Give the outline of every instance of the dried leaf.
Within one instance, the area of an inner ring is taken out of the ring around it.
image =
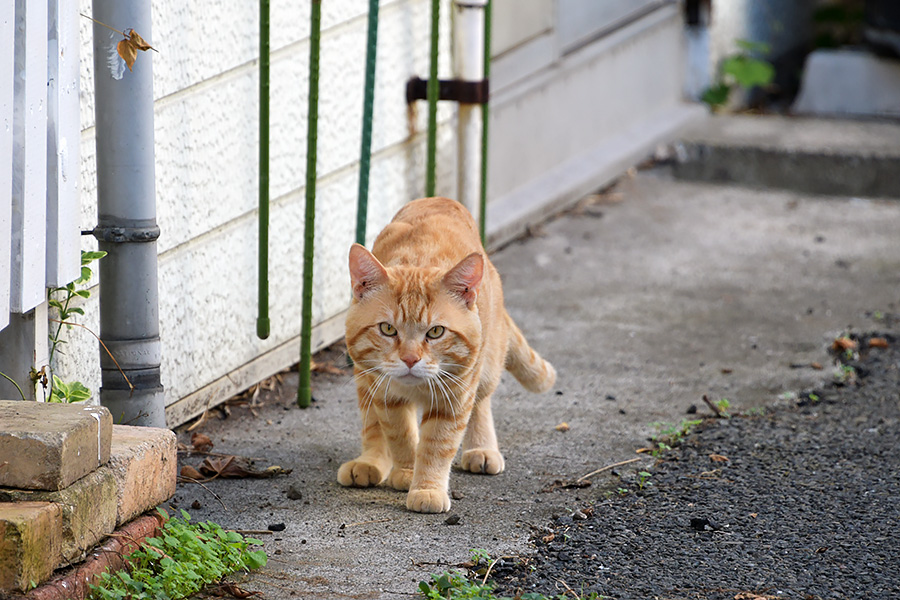
[[[817,362],[811,362],[810,367],[816,370],[821,370],[823,369],[823,365],[821,363]]]
[[[837,351],[855,350],[858,346],[858,343],[846,336],[842,336],[835,339],[832,345],[832,350]]]
[[[714,462],[729,462],[730,459],[723,455],[713,453],[709,455],[710,460]]]
[[[125,62],[130,71],[131,71],[137,56],[137,48],[131,43],[129,39],[122,39],[117,45],[117,51],[119,55]]]
[[[261,592],[255,591],[248,591],[241,588],[235,584],[230,582],[221,582],[212,587],[207,590],[210,594],[221,597],[227,595],[235,598],[244,599],[257,595],[261,595]]]
[[[569,431],[570,427],[567,422],[563,422],[558,425],[554,428],[558,431],[563,432]]]
[[[869,347],[888,348],[889,344],[886,338],[876,337],[872,337],[874,338],[870,338],[868,343]]]
[[[125,62],[131,72],[136,59],[138,51],[157,50],[151,46],[133,29],[127,29],[123,32],[126,34],[126,38],[120,41],[117,45],[117,49],[118,53]]]
[[[261,469],[254,466],[251,460],[244,457],[230,455],[222,457],[206,457],[199,467],[199,472],[208,477],[237,478],[265,478],[289,474],[293,471],[276,465]]]
[[[547,544],[551,542],[555,539],[555,534],[553,533],[548,533],[550,534],[544,536],[541,538],[543,543]]]
[[[129,40],[138,50],[145,51],[149,49],[156,51],[154,48],[144,41],[142,37],[133,29],[129,30]]]
[[[212,449],[214,445],[211,439],[205,434],[198,432],[194,432],[191,436],[191,442],[193,451],[200,452],[207,452]]]
[[[344,375],[345,372],[340,368],[332,364],[315,362],[316,361],[312,361],[311,370],[315,372],[325,373],[335,375]]]
[[[184,465],[181,469],[180,473],[182,477],[184,477],[196,480],[201,480],[205,478],[197,469],[192,466],[188,465]]]

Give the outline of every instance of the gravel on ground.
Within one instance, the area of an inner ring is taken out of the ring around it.
[[[661,455],[649,474],[626,476],[617,487],[590,496],[580,489],[581,507],[569,514],[561,514],[534,534],[535,555],[494,565],[492,575],[498,597],[532,592],[633,599],[761,600],[765,599],[900,598],[900,472],[897,457],[900,446],[900,336],[887,334],[853,336],[859,349],[835,349],[834,381],[820,389],[785,395],[778,405],[739,416],[705,420],[675,448]]]

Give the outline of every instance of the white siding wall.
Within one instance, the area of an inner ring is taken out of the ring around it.
[[[272,4],[270,305],[271,339],[256,339],[258,12],[257,2],[154,0],[153,9],[154,77],[158,222],[161,228],[159,280],[163,383],[166,387],[169,423],[174,425],[298,360],[299,351],[306,130],[309,0]],[[509,22],[494,23],[503,45],[495,56],[496,102],[492,108],[490,194],[499,225],[506,228],[538,205],[570,200],[589,186],[609,181],[678,121],[680,23],[675,5],[622,33],[565,56],[553,26],[557,17],[549,0],[538,6],[528,32],[508,31]],[[346,252],[354,237],[367,7],[366,0],[323,1],[314,302],[314,348],[341,336],[347,297]],[[383,0],[381,4],[368,237],[370,241],[403,203],[423,193],[427,108],[422,102],[411,112],[405,104],[405,81],[415,75],[428,76],[430,0]],[[91,23],[82,19],[81,116],[83,127],[81,150],[82,229],[94,227],[96,207]],[[439,113],[437,193],[453,197],[455,190],[454,107],[442,102]],[[99,386],[98,350],[93,337],[77,334],[68,346],[59,369],[95,389]],[[442,3],[440,76],[450,77],[450,9],[448,0]],[[85,305],[87,326],[97,328],[97,293]],[[611,143],[614,167],[594,158]],[[510,1],[498,0],[496,18],[510,13]],[[638,127],[644,117],[656,123],[645,131]],[[80,0],[82,13],[90,14],[90,0]],[[129,23],[109,24],[122,30]]]

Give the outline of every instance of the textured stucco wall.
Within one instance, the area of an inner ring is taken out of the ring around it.
[[[162,376],[169,404],[300,334],[309,36],[309,2],[273,3],[271,15],[270,315],[272,324],[269,340],[256,339],[258,158],[258,6],[256,2],[154,0],[152,33],[145,36],[160,53],[139,55],[138,61],[152,59],[154,72],[157,211],[162,234],[159,240],[160,323],[163,352]],[[347,299],[346,252],[355,235],[355,212],[364,73],[367,1],[333,0],[323,4],[319,120],[314,321],[319,322],[344,310]],[[426,106],[411,115],[405,103],[405,80],[415,75],[427,76],[431,4],[426,0],[399,0],[381,2],[369,223],[370,241],[403,203],[423,193]],[[82,229],[92,229],[96,221],[96,203],[92,32],[118,40],[118,36],[85,20],[82,26]],[[70,379],[80,379],[95,391],[99,386],[97,346],[93,337],[78,329],[72,331],[58,370]],[[451,127],[453,108],[444,104],[440,110],[438,194],[454,195],[455,160]],[[442,77],[450,76],[450,25],[447,7],[442,12]],[[95,286],[93,297],[85,303],[85,323],[97,332],[99,291]],[[81,0],[81,13],[91,13],[90,0]],[[109,24],[123,30],[130,24]],[[85,236],[85,248],[95,245]]]

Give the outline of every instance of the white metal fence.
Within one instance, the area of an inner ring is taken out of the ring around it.
[[[80,210],[79,187],[80,156],[79,83],[79,17],[77,0],[7,0],[0,3],[0,191],[0,330],[8,326],[10,313],[26,313],[46,300],[46,287],[64,285],[78,277],[80,265]]]

